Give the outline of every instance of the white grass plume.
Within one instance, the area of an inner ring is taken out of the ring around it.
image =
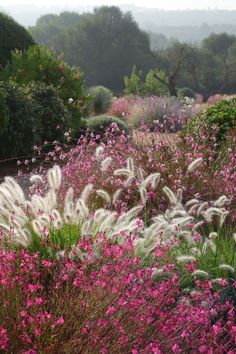
[[[194,160],[188,167],[188,172],[191,173],[195,171],[201,164],[203,162],[203,158],[198,158]]]

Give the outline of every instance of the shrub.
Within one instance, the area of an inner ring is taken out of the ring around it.
[[[110,108],[108,112],[108,114],[125,120],[129,117],[131,109],[136,102],[136,98],[125,97],[121,97],[113,101]]]
[[[81,116],[85,113],[85,107],[86,97],[83,86],[82,75],[79,69],[69,67],[62,59],[55,59],[54,54],[49,50],[43,47],[37,46],[33,46],[27,51],[23,53],[19,51],[15,51],[12,55],[11,61],[2,72],[0,76],[5,81],[9,81],[11,80],[21,85],[25,84],[26,85],[33,81],[38,82],[42,82],[49,86],[52,85],[58,90],[58,94],[72,114],[74,125],[79,126]]]
[[[191,88],[185,87],[178,90],[178,92],[180,97],[186,97],[195,99],[195,95],[194,91]]]
[[[146,76],[144,80],[142,80],[142,73],[141,71],[137,72],[137,70],[136,66],[133,66],[132,70],[131,75],[130,77],[126,76],[124,77],[125,89],[124,91],[126,95],[165,95],[169,94],[167,89],[160,81],[155,78],[155,75],[158,75],[163,81],[167,80],[164,72],[159,70],[150,69]]]
[[[97,115],[99,115],[107,112],[111,105],[112,101],[113,94],[112,93],[109,89],[103,86],[95,86],[89,89],[89,93],[91,97],[91,103],[90,107],[91,111]]]
[[[104,133],[106,129],[113,126],[114,129],[114,127],[113,125],[117,126],[120,130],[128,131],[128,128],[126,123],[120,119],[116,117],[103,115],[98,115],[100,116],[96,116],[89,118],[88,118],[85,120],[84,121],[85,126],[89,129],[94,133],[98,133],[99,134]]]
[[[23,153],[25,154],[30,152],[33,145],[37,145],[41,143],[45,140],[52,140],[59,139],[64,134],[63,129],[67,128],[70,115],[67,109],[64,105],[62,101],[58,96],[56,91],[52,86],[48,86],[43,83],[31,83],[25,87],[21,87],[14,83],[6,83],[0,82],[0,89],[4,89],[6,93],[6,103],[8,111],[8,124],[0,139],[0,156],[18,156]],[[56,129],[59,124],[61,129]]]
[[[34,44],[34,40],[24,27],[15,22],[12,18],[0,12],[0,70],[1,66],[5,66],[11,57],[11,52],[16,49],[23,51],[27,49]]]
[[[133,106],[130,112],[128,119],[128,123],[133,127],[139,128],[142,123],[146,125],[152,130],[158,128],[162,131],[176,132],[182,128],[182,127],[193,115],[195,107],[191,105],[187,105],[184,101],[178,98],[170,97],[161,97],[154,96],[150,97],[142,98],[137,98],[136,102]]]
[[[225,100],[220,101],[214,105],[208,108],[203,112],[199,114],[191,121],[189,123],[186,129],[185,133],[194,135],[198,140],[201,139],[201,135],[204,133],[210,135],[213,128],[217,130],[216,138],[216,142],[219,143],[222,141],[225,141],[226,136],[230,129],[234,128],[236,125],[236,97],[231,99]]]

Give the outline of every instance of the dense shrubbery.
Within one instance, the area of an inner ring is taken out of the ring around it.
[[[64,105],[69,109],[73,117],[73,124],[79,126],[80,119],[85,109],[86,96],[84,91],[82,77],[81,73],[78,69],[69,67],[62,59],[55,59],[52,52],[45,48],[37,46],[33,46],[27,51],[23,53],[18,51],[12,54],[11,62],[6,67],[4,71],[0,74],[0,78],[5,81],[13,81],[22,85],[26,85],[33,81],[38,82],[42,82],[48,85],[53,85],[57,91],[59,96],[63,101]],[[68,100],[73,100],[73,105],[72,103]]]
[[[182,98],[168,97],[163,96],[163,97],[152,96],[148,97],[141,97],[137,96],[132,98],[122,98],[114,101],[109,111],[109,113],[121,118],[131,127],[138,128],[143,124],[147,126],[152,130],[175,132],[181,129],[186,123],[189,120],[193,117],[195,113],[202,109],[200,106],[191,102],[189,102]]]
[[[37,145],[42,143],[46,140],[52,141],[63,136],[65,130],[68,126],[70,118],[70,114],[59,97],[56,90],[52,86],[48,86],[42,82],[36,83],[33,82],[25,86],[21,86],[15,83],[8,83],[0,82],[0,90],[4,93],[5,105],[8,109],[5,112],[7,123],[5,129],[1,132],[0,145],[0,156],[18,156],[23,153],[28,154],[31,150],[33,145]]]
[[[190,88],[186,87],[187,88],[184,88],[179,89],[178,93],[180,95],[178,96],[191,98],[195,99],[195,95],[194,91]]]
[[[90,108],[92,114],[99,115],[107,112],[111,105],[113,96],[112,92],[110,90],[103,86],[97,86],[90,88],[88,92],[91,97],[91,101]]]
[[[115,126],[119,127],[120,130],[128,131],[128,127],[126,123],[120,119],[116,117],[107,115],[100,115],[98,116],[87,118],[84,122],[85,127],[92,131],[92,132],[96,134],[100,134],[105,133],[105,130],[114,124]]]
[[[24,27],[18,24],[11,18],[5,14],[0,12],[0,69],[7,64],[11,57],[11,52],[16,49],[21,50],[26,50],[34,44],[34,40]]]
[[[188,125],[185,130],[187,134],[189,133],[194,135],[200,139],[202,134],[206,134],[210,135],[213,128],[217,129],[216,142],[219,143],[222,141],[226,142],[225,141],[227,133],[232,129],[236,127],[236,98],[233,98],[225,100],[221,100],[217,103],[215,105],[211,106],[201,113],[194,118]]]

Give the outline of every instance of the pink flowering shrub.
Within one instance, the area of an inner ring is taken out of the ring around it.
[[[209,105],[213,105],[223,100],[230,99],[234,97],[236,97],[236,95],[232,95],[228,96],[230,95],[215,94],[215,95],[210,96],[207,101],[208,106]]]
[[[170,276],[155,280],[153,276],[157,261],[149,267],[143,267],[141,260],[134,255],[132,240],[120,246],[111,244],[100,235],[101,256],[98,260],[92,252],[93,241],[89,239],[80,241],[78,246],[89,254],[87,260],[83,263],[75,259],[68,259],[66,254],[60,261],[41,259],[38,254],[30,254],[24,250],[18,252],[0,251],[0,348],[6,353],[38,353],[42,352],[55,353],[82,352],[105,353],[115,352],[144,353],[177,353],[184,352],[207,353],[233,353],[236,337],[235,310],[229,300],[220,303],[221,293],[214,293],[210,281],[202,282],[196,281],[196,292],[189,295],[182,293],[180,287],[180,278],[173,266],[166,266],[166,271],[170,271]]]

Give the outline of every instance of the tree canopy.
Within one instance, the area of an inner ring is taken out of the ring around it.
[[[0,12],[0,66],[5,66],[9,60],[11,56],[11,52],[16,49],[21,50],[25,50],[34,44],[34,40],[24,27],[15,22],[12,18],[3,13]]]

